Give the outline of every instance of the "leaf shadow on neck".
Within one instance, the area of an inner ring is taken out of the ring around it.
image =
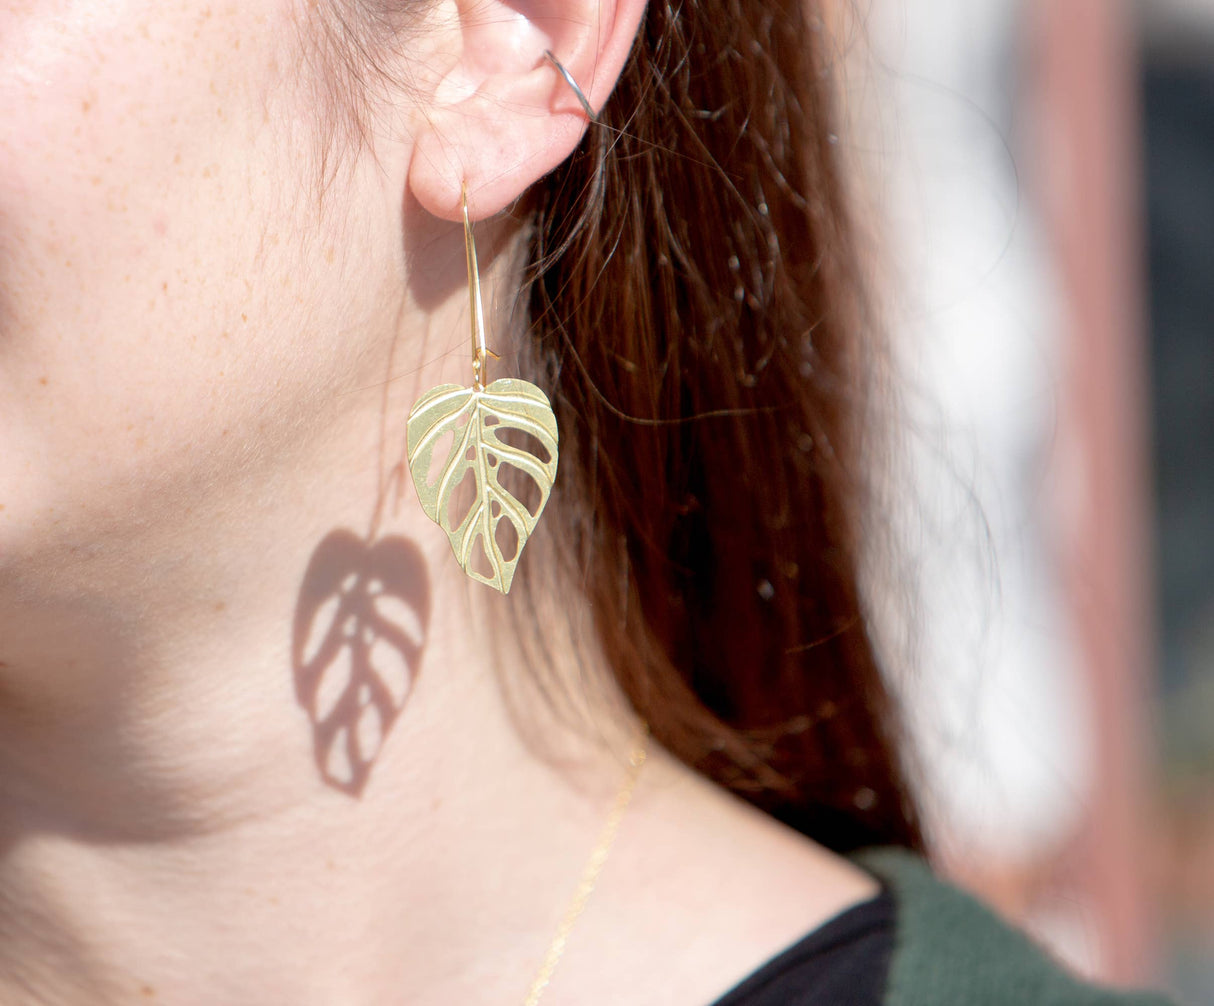
[[[394,536],[369,541],[344,528],[331,531],[314,550],[301,586],[293,624],[292,659],[296,697],[312,724],[315,760],[323,782],[354,797],[360,797],[391,730],[411,694],[428,637],[431,591],[426,564],[419,548],[413,542]]]

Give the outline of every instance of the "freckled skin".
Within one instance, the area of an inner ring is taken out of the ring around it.
[[[155,0],[49,0],[0,5],[0,323],[0,571],[42,553],[45,566],[69,533],[92,540],[114,535],[133,513],[185,508],[234,477],[248,478],[250,450],[268,465],[333,419],[319,404],[339,388],[372,386],[383,379],[383,354],[358,351],[390,339],[402,290],[394,231],[401,193],[379,190],[371,172],[335,187],[330,210],[317,207],[317,85],[307,82],[294,0],[164,4]],[[346,219],[350,205],[382,203],[382,216],[353,229]],[[262,431],[256,445],[227,431]],[[53,535],[46,520],[53,508],[64,517]]]

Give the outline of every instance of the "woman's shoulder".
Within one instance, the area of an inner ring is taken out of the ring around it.
[[[853,861],[876,876],[891,891],[895,908],[894,947],[887,978],[884,1006],[943,1006],[980,1003],[987,1006],[1165,1006],[1169,1000],[1156,994],[1115,992],[1089,985],[1074,977],[1022,933],[1005,923],[977,900],[937,878],[921,858],[903,849],[883,848],[866,850],[853,856]]]

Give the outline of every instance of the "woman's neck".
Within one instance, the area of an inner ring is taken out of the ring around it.
[[[623,777],[635,726],[608,689],[584,700],[598,715],[565,727],[523,697],[534,669],[510,628],[518,603],[465,580],[443,535],[398,488],[403,416],[424,386],[466,378],[467,360],[439,355],[420,373],[387,358],[323,402],[300,440],[316,447],[305,458],[284,447],[271,458],[250,455],[227,483],[166,471],[166,486],[132,487],[129,513],[47,514],[38,555],[0,554],[0,1002],[101,1006],[159,1000],[174,1006],[505,1003],[521,1000],[555,931]],[[671,987],[704,1002],[809,926],[871,890],[871,883],[710,786],[655,747],[606,872],[556,978],[569,989],[593,981],[602,1001],[668,1002]],[[545,651],[578,690],[602,667],[570,664],[594,634],[569,625],[567,598],[541,620]],[[400,359],[425,359],[426,331],[419,327]],[[523,561],[543,583],[543,556],[534,542]],[[455,332],[458,312],[435,320],[434,332]],[[690,946],[686,934],[707,925],[715,935]]]
[[[54,688],[15,665],[0,692],[0,1001],[99,1006],[156,1000],[179,1006],[333,1006],[520,1003],[553,936],[626,772],[634,724],[603,722],[603,731],[566,729],[538,712],[521,724],[497,683],[525,681],[532,670],[506,636],[491,640],[477,628],[495,621],[469,615],[467,585],[434,571],[424,646],[405,702],[358,792],[325,775],[329,763],[318,757],[314,717],[301,705],[292,649],[297,597],[283,597],[277,611],[232,603],[193,638],[156,639],[126,650],[121,630],[100,639],[93,663],[80,651],[57,667],[42,670],[91,687]],[[707,1003],[812,926],[873,891],[871,881],[690,773],[655,746],[597,891],[558,970],[550,1001],[668,1003],[680,992],[688,1003]],[[441,570],[446,541],[436,553],[423,548],[426,569]],[[549,652],[572,654],[572,643],[557,636]],[[537,757],[528,741],[539,735],[550,758]],[[274,593],[269,561],[260,587]]]
[[[346,630],[321,624],[300,644],[298,581],[309,576],[306,549],[293,579],[267,560],[258,586],[279,601],[259,608],[238,598],[189,604],[197,632],[136,637],[127,617],[96,626],[95,644],[72,651],[66,622],[54,665],[11,662],[0,702],[0,1000],[103,1004],[155,999],[176,1004],[390,1002],[412,985],[419,1001],[468,1001],[460,984],[487,968],[524,990],[563,904],[610,805],[628,749],[587,743],[546,729],[581,772],[558,771],[525,746],[494,682],[498,675],[526,675],[513,646],[490,646],[474,627],[464,583],[436,571],[449,556],[411,552],[425,581],[426,617],[381,603],[384,618],[407,625],[419,647],[411,660],[386,652],[394,636],[385,628],[361,656],[323,653],[325,635]],[[367,750],[359,785],[333,753],[325,712],[352,695],[352,709],[369,709],[356,676],[375,676],[395,661],[409,673],[395,720]],[[310,691],[304,680],[309,655],[332,680]],[[410,539],[388,535],[402,549]]]
[[[178,473],[128,494],[139,516],[90,512],[87,525],[65,524],[27,539],[47,543],[36,556],[0,556],[0,1002],[125,1003],[155,998],[172,1004],[396,1002],[405,979],[433,1002],[467,1001],[452,984],[491,967],[524,990],[558,915],[611,802],[627,753],[627,728],[603,745],[551,725],[537,727],[563,757],[560,772],[525,746],[496,681],[526,681],[530,669],[508,630],[489,633],[503,599],[463,578],[443,533],[421,514],[398,470],[407,407],[422,386],[463,377],[467,361],[445,358],[418,373],[386,356],[318,407],[320,438],[308,431],[309,456],[253,457],[224,484],[184,485]],[[415,329],[402,357],[422,357],[425,330]],[[439,317],[435,332],[457,331],[453,318]]]

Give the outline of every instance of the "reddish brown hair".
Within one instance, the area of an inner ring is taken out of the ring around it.
[[[549,391],[562,431],[561,477],[548,520],[573,549],[602,645],[623,691],[660,741],[688,764],[829,847],[842,850],[873,842],[922,844],[895,743],[890,701],[875,657],[858,585],[859,536],[876,441],[866,426],[881,344],[863,324],[862,291],[834,145],[826,30],[809,22],[803,0],[653,0],[617,89],[573,157],[528,194],[530,375]]]
[[[860,533],[879,442],[869,420],[881,347],[876,328],[864,325],[863,292],[834,144],[829,38],[801,0],[652,0],[618,87],[572,158],[533,188],[517,209],[527,238],[523,374],[547,390],[562,430],[560,474],[541,535],[559,544],[592,608],[598,641],[622,690],[660,742],[692,767],[836,851],[878,842],[921,847],[920,832],[897,750],[891,703],[875,656],[859,588]],[[339,0],[319,53],[334,60],[335,94],[361,118],[369,68],[380,40],[402,31],[400,6],[380,0]],[[520,584],[538,593],[536,554],[520,570]]]

